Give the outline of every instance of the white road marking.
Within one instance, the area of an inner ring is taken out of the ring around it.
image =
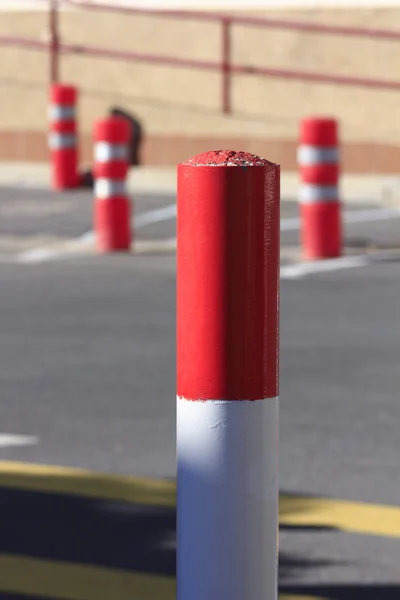
[[[161,208],[138,214],[132,221],[132,226],[136,230],[153,223],[161,222],[176,218],[177,210],[176,204],[172,204]],[[94,243],[95,235],[92,230],[86,232],[77,239],[77,243],[83,246],[89,246]]]
[[[283,266],[280,271],[281,279],[298,279],[307,275],[318,273],[328,272],[352,268],[366,266],[371,263],[371,259],[367,256],[363,256],[343,257],[336,259],[321,260],[313,262],[299,263],[299,264]]]
[[[352,211],[345,211],[343,217],[344,223],[360,223],[393,218],[400,217],[400,206],[394,207],[371,209]],[[174,203],[161,208],[138,214],[132,221],[132,226],[136,229],[141,228],[147,225],[170,220],[176,218],[177,212],[177,205]],[[292,218],[283,218],[281,221],[281,231],[290,231],[298,229],[300,225],[300,219],[296,217]],[[93,231],[88,231],[79,238],[80,242],[89,244],[93,242],[94,236]]]
[[[30,445],[34,445],[39,442],[39,438],[35,436],[17,435],[0,433],[0,448],[9,447],[21,446]]]
[[[384,207],[386,208],[370,209],[351,211],[343,211],[343,222],[348,224],[372,222],[373,221],[387,220],[391,218],[400,218],[400,207]],[[298,229],[300,226],[300,218],[287,218],[281,220],[281,231],[290,231]]]
[[[77,248],[87,248],[94,244],[95,235],[93,231],[88,231],[78,238],[72,240],[75,247],[74,251],[68,250],[61,250],[57,251],[44,248],[40,248],[21,253],[16,256],[16,262],[25,264],[32,263],[37,263],[60,259],[74,253],[78,253]],[[344,211],[343,218],[344,223],[353,224],[384,220],[400,217],[400,207],[384,207],[386,208],[369,209],[353,211]],[[151,224],[167,221],[176,218],[177,212],[177,207],[175,203],[167,206],[138,214],[132,221],[132,226],[136,230]],[[283,218],[281,221],[281,231],[294,231],[298,229],[300,225],[300,219],[296,217],[292,218]],[[149,241],[150,246],[158,246],[163,249],[166,245],[170,250],[172,242],[170,238],[169,240]],[[175,240],[174,244],[176,245],[176,238],[172,238]],[[317,272],[313,266],[313,272]],[[332,266],[330,270],[334,270]]]
[[[60,257],[61,253],[50,249],[42,248],[37,248],[20,253],[16,257],[16,262],[25,264],[32,263],[44,262],[50,260],[54,260]]]
[[[137,240],[134,244],[133,251],[136,253],[159,252],[166,252],[174,250],[176,251],[177,245],[177,241],[176,236],[172,238],[165,238],[157,240]]]
[[[132,224],[137,228],[153,223],[165,221],[176,218],[177,212],[177,207],[175,203],[159,209],[157,209],[143,213],[137,215]]]
[[[375,221],[380,220],[386,220],[392,218],[398,218],[400,215],[400,206],[396,206],[394,207],[390,207],[374,209],[368,209],[356,211],[346,211],[343,218],[345,223],[359,223]]]

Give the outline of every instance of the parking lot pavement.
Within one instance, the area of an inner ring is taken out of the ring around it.
[[[0,371],[2,383],[0,418],[3,431],[40,437],[40,444],[1,450],[3,458],[52,463],[155,476],[173,476],[175,467],[175,447],[171,442],[175,416],[172,400],[175,394],[175,255],[135,257],[115,255],[45,264],[32,270],[31,266],[0,264],[0,304],[1,324]],[[282,446],[283,454],[294,448],[280,467],[288,488],[320,493],[389,504],[399,492],[393,471],[397,468],[398,373],[397,358],[400,337],[398,332],[399,262],[392,260],[346,271],[316,274],[297,280],[281,282],[281,354],[282,437],[288,436],[291,444]],[[325,447],[326,433],[332,433],[329,447]],[[311,416],[320,426],[309,426]],[[302,452],[297,454],[300,439],[294,444],[300,435]],[[323,476],[327,468],[333,477]]]
[[[136,563],[137,545],[146,523],[146,501],[117,495],[130,482],[107,479],[92,490],[95,473],[174,479],[175,473],[175,256],[115,256],[83,257],[31,267],[0,264],[0,379],[2,383],[0,418],[3,434],[37,438],[33,443],[0,446],[0,496],[4,517],[0,530],[0,590],[62,598],[61,589],[68,590],[69,598],[93,598],[65,582],[76,581],[97,591],[97,598],[107,598],[106,585],[123,599],[136,588],[145,597],[172,597],[174,593],[174,507],[154,518],[158,528],[149,538],[155,545],[144,552],[149,564]],[[383,260],[360,269],[315,274],[281,284],[281,430],[280,434],[281,550],[281,594],[345,600],[371,599],[371,589],[383,600],[397,600],[400,589],[400,515],[397,471],[400,447],[398,402],[400,335],[397,299],[400,293],[400,265],[398,260]],[[53,474],[37,474],[43,464],[57,465]],[[48,586],[36,583],[41,569],[47,573]],[[121,555],[110,552],[112,541],[121,543]],[[117,486],[116,496],[102,498],[110,486]],[[87,469],[84,473],[62,472],[62,467]],[[24,571],[27,576],[23,587],[18,573]]]
[[[93,223],[93,193],[89,190],[75,190],[62,193],[57,193],[47,189],[35,189],[13,186],[15,187],[0,187],[0,236],[30,237],[40,235],[44,235],[67,239],[80,237],[92,229]],[[175,200],[173,196],[166,194],[153,195],[149,194],[138,194],[131,197],[133,209],[133,217],[147,211],[152,211],[173,204]]]
[[[56,193],[44,188],[31,188],[13,185],[0,187],[0,261],[9,260],[28,253],[28,260],[40,260],[51,251],[53,256],[68,256],[72,248],[74,254],[85,254],[93,250],[93,193],[89,190],[75,190],[62,193]],[[375,205],[370,201],[363,203],[359,201],[343,205],[343,230],[344,244],[349,252],[354,254],[381,248],[400,248],[400,208],[395,204]],[[137,246],[174,239],[176,234],[176,207],[174,194],[168,193],[141,193],[131,195],[132,207],[132,225],[134,233],[134,242]],[[282,245],[292,247],[299,246],[299,209],[295,198],[283,198],[281,206]]]
[[[0,262],[0,380],[3,388],[0,404],[0,501],[4,515],[0,527],[0,600],[32,597],[97,600],[133,598],[172,600],[174,596],[175,520],[173,494],[175,463],[175,253],[151,255],[70,255],[68,259],[37,264]],[[282,279],[281,300],[280,587],[284,600],[326,598],[330,600],[398,600],[400,593],[400,522],[398,467],[400,450],[398,406],[400,333],[398,300],[400,293],[400,253],[348,270],[312,272],[291,280]],[[67,240],[87,233],[91,220],[91,196],[87,192],[55,197],[38,190],[0,189],[0,255],[50,247],[54,240]],[[347,208],[344,231],[349,251],[362,252],[367,247],[398,248],[400,219],[392,208],[358,204]],[[140,241],[175,237],[174,199],[169,195],[144,196],[135,197]],[[296,202],[282,202],[282,265],[292,261],[289,250],[298,244],[298,212]],[[156,491],[157,482],[146,478],[165,478]],[[126,476],[146,477],[140,482]]]

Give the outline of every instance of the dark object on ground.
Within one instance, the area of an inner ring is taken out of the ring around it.
[[[109,110],[109,116],[116,116],[121,117],[127,120],[131,128],[131,136],[128,147],[128,157],[129,167],[141,165],[140,156],[140,148],[143,136],[143,129],[141,124],[138,119],[121,108],[114,107]],[[94,184],[93,169],[88,169],[79,174],[79,187],[84,188],[93,188]]]
[[[94,184],[94,180],[93,173],[91,169],[87,169],[79,174],[79,187],[84,188],[93,188]]]
[[[118,107],[115,107],[110,110],[110,116],[116,116],[124,118],[129,122],[131,129],[131,137],[129,145],[129,166],[138,166],[141,164],[140,155],[140,148],[143,136],[143,129],[141,124],[138,119],[123,109]]]

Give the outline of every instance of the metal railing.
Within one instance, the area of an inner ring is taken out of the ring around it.
[[[260,18],[212,12],[200,12],[194,11],[145,9],[80,0],[42,0],[48,3],[49,23],[49,41],[44,41],[14,36],[0,36],[0,44],[20,47],[49,52],[50,61],[50,81],[57,82],[60,76],[60,60],[63,53],[79,54],[118,60],[124,60],[179,67],[216,71],[221,73],[221,108],[224,113],[231,113],[231,76],[236,74],[243,75],[249,74],[253,75],[328,84],[372,88],[384,90],[400,90],[400,80],[393,80],[329,74],[303,70],[254,66],[246,64],[237,64],[232,61],[232,29],[234,25],[305,32],[311,34],[319,34],[383,40],[400,41],[400,31],[340,26],[271,18]],[[219,23],[221,28],[221,55],[218,61],[210,61],[185,58],[160,54],[151,54],[132,51],[110,49],[96,46],[64,43],[60,38],[59,20],[60,16],[59,7],[68,7],[90,10],[173,18],[183,20],[205,21]]]

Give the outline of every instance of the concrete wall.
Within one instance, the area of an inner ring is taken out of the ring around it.
[[[224,116],[221,112],[221,74],[208,71],[87,57],[76,55],[63,57],[61,61],[62,80],[78,85],[80,92],[79,104],[83,159],[90,160],[92,123],[116,103],[130,110],[143,121],[146,133],[143,157],[147,164],[173,164],[195,153],[212,148],[230,147],[256,152],[281,163],[284,169],[295,169],[295,151],[298,123],[303,115],[326,114],[339,118],[344,146],[345,169],[352,172],[396,172],[400,161],[400,125],[397,116],[400,106],[400,92],[375,90],[246,75],[232,77],[232,115]],[[400,80],[400,41],[379,41],[239,26],[233,28],[233,61],[252,65]],[[74,10],[61,13],[61,35],[65,42],[217,61],[221,52],[220,30],[218,24]],[[0,46],[0,158],[21,160],[43,160],[46,156],[46,109],[49,69],[49,60],[45,53]],[[367,27],[400,29],[400,9],[269,11],[262,16],[289,18]],[[24,35],[38,39],[47,39],[47,14],[42,12],[1,12],[0,35]]]

